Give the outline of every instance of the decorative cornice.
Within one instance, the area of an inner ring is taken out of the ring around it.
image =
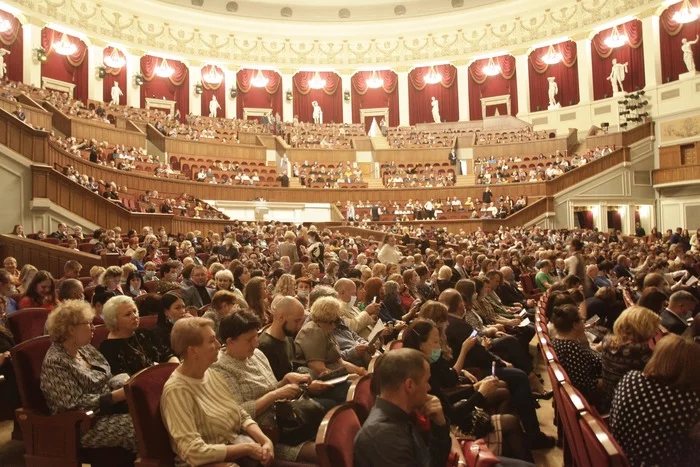
[[[584,37],[594,28],[620,17],[631,15],[645,16],[657,10],[663,2],[659,0],[564,0],[555,7],[545,0],[516,1],[437,17],[422,18],[420,22],[395,21],[366,25],[344,25],[334,33],[325,26],[309,26],[305,29],[294,26],[297,35],[284,35],[293,28],[280,20],[277,28],[270,21],[265,29],[255,22],[222,15],[198,13],[186,8],[169,6],[149,0],[127,1],[110,0],[5,0],[10,4],[21,10],[31,23],[58,23],[82,32],[94,39],[94,43],[117,42],[135,50],[146,50],[179,56],[195,61],[204,58],[234,66],[261,65],[289,68],[320,66],[353,69],[365,66],[384,66],[406,71],[417,64],[441,61],[463,64],[473,56],[486,54],[490,51],[513,51],[525,49],[548,38],[561,36]],[[397,31],[404,31],[405,35],[397,35]]]

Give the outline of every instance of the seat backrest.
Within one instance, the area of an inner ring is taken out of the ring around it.
[[[560,394],[558,407],[560,416],[563,422],[563,428],[566,442],[570,447],[571,453],[575,460],[575,465],[600,465],[591,462],[585,445],[583,439],[579,422],[580,413],[588,408],[588,405],[583,397],[571,384],[564,382],[559,387]]]
[[[360,423],[364,423],[375,402],[375,397],[372,393],[371,388],[372,374],[366,374],[353,382],[347,393],[347,402],[351,402],[355,404],[356,413]]]
[[[50,310],[42,308],[27,308],[18,311],[12,314],[7,317],[8,326],[13,335],[16,342],[22,342],[40,336],[44,335],[44,328]]]
[[[580,415],[578,422],[586,449],[591,461],[591,465],[598,467],[628,467],[629,463],[621,448],[608,429],[605,424],[600,422],[593,414],[584,411]]]
[[[16,377],[19,392],[23,408],[34,410],[44,414],[48,414],[49,410],[45,399],[40,387],[40,378],[41,370],[45,355],[51,345],[51,339],[47,336],[40,336],[26,341],[14,346],[11,350],[12,363]]]
[[[353,467],[353,448],[355,438],[361,427],[360,422],[352,405],[347,403],[336,407],[326,414],[321,424],[317,433],[316,444],[316,448],[319,466],[324,467]]]
[[[92,346],[99,349],[99,347],[103,341],[108,337],[109,331],[105,325],[98,325],[94,327],[93,332],[91,343]]]
[[[158,283],[158,281],[147,281],[149,282],[144,282],[143,285],[144,291],[145,289],[147,293],[155,293],[157,289]]]
[[[161,416],[160,407],[160,401],[164,385],[178,365],[174,363],[166,363],[147,368],[132,376],[125,386],[125,391],[130,413],[132,418],[137,437],[138,451],[139,457],[143,460],[157,460],[167,465],[173,465],[175,456],[171,448],[168,433]]]
[[[139,327],[141,328],[150,329],[154,328],[157,322],[157,315],[152,315],[150,316],[141,316],[139,319]]]

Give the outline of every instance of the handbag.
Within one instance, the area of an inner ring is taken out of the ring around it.
[[[297,399],[277,401],[274,403],[275,417],[275,421],[279,431],[279,438],[281,443],[294,446],[305,442],[314,439],[319,427],[325,413],[325,409],[319,403],[308,397],[306,385],[302,385],[302,393]]]

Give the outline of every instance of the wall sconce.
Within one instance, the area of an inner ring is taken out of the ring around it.
[[[47,60],[47,56],[46,52],[43,48],[39,48],[35,50],[36,56],[37,61],[41,62],[45,62]]]
[[[144,78],[142,74],[138,73],[139,74],[134,75],[134,84],[137,86],[141,86],[145,83]]]
[[[195,83],[194,90],[195,94],[199,95],[203,94],[203,86],[201,83],[197,83],[196,85]]]
[[[102,66],[98,66],[97,69],[97,77],[100,79],[105,79],[106,75],[107,75],[106,68],[107,67]]]
[[[230,90],[230,95],[231,99],[235,99],[237,96],[237,90],[235,86],[232,86]]]
[[[287,102],[291,102],[293,99],[293,94],[291,90],[287,90],[285,94],[285,95]]]
[[[343,94],[344,98],[345,101],[348,102],[351,100],[351,95],[350,91],[346,89]]]

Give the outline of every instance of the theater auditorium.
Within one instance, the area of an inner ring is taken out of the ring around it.
[[[324,0],[0,0],[0,457],[1,467],[275,467],[691,467],[700,459],[700,8],[700,0]]]

